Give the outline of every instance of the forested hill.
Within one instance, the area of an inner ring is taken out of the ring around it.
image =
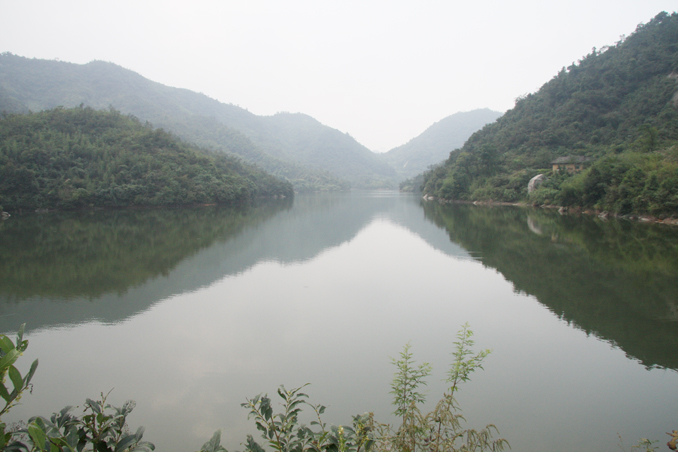
[[[422,133],[405,144],[379,155],[396,170],[400,181],[420,174],[433,164],[437,164],[446,159],[451,151],[462,146],[471,135],[487,124],[493,122],[503,114],[486,108],[465,112],[455,113],[433,124]]]
[[[425,174],[424,192],[443,199],[512,201],[527,200],[540,204],[555,204],[612,211],[620,214],[645,213],[665,216],[678,214],[678,14],[660,13],[648,23],[637,27],[635,32],[615,45],[596,50],[558,73],[537,92],[518,99],[515,106],[497,121],[471,136],[461,149],[453,151],[442,166]],[[572,175],[566,172],[554,174],[550,170],[553,159],[566,156],[583,157],[586,169]],[[542,172],[550,179],[528,197],[527,186],[529,179]]]
[[[50,60],[29,59],[6,53],[0,55],[0,111],[15,112],[38,111],[59,106],[74,107],[82,104],[98,109],[113,108],[174,132],[186,140],[214,149],[234,153],[274,174],[289,179],[297,190],[321,190],[344,189],[350,186],[378,186],[393,185],[394,171],[370,151],[352,138],[305,115],[279,114],[267,117],[255,115],[240,107],[219,102],[204,95],[184,89],[168,87],[149,80],[131,71],[111,63],[95,61],[82,65]]]
[[[94,207],[116,207],[140,205],[177,205],[204,204],[247,205],[257,197],[294,196],[291,184],[268,174],[258,168],[221,153],[211,153],[187,144],[168,133],[113,110],[103,111],[80,107],[72,109],[58,108],[37,113],[0,116],[0,204],[7,212],[22,209],[72,209]]]

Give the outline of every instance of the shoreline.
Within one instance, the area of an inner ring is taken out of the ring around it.
[[[661,218],[650,215],[638,214],[633,214],[621,215],[607,211],[602,211],[591,209],[583,209],[578,206],[567,207],[556,205],[534,205],[523,202],[507,202],[485,201],[468,201],[439,199],[430,195],[424,195],[421,199],[428,202],[434,201],[443,204],[470,204],[478,206],[507,206],[536,208],[556,210],[562,215],[595,215],[602,220],[605,221],[610,218],[621,219],[646,223],[663,224],[673,226],[678,226],[678,218],[675,217]]]

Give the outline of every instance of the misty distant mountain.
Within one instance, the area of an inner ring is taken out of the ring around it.
[[[0,55],[0,112],[23,113],[53,108],[58,106],[73,107],[82,104],[98,109],[113,108],[174,132],[184,139],[205,147],[238,155],[248,162],[254,163],[275,175],[286,178],[299,190],[325,190],[344,189],[350,186],[364,188],[394,186],[395,172],[387,163],[348,135],[324,125],[309,116],[301,114],[280,113],[272,116],[259,116],[232,104],[225,104],[190,90],[170,87],[149,80],[134,72],[108,62],[95,61],[82,65],[52,60],[30,59],[5,53]]]
[[[399,180],[407,179],[423,172],[431,165],[444,161],[454,149],[460,148],[471,135],[482,128],[487,124],[493,122],[503,114],[486,108],[466,112],[460,112],[449,116],[435,123],[418,136],[412,139],[407,143],[382,154],[382,158],[394,168],[398,175]]]

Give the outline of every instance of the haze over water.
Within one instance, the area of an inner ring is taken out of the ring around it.
[[[479,348],[493,349],[485,364],[461,390],[459,400],[469,427],[479,428],[493,422],[515,450],[618,450],[619,433],[627,450],[642,436],[665,441],[665,432],[675,429],[678,418],[678,305],[675,282],[678,278],[678,230],[667,227],[572,217],[528,209],[425,205],[416,197],[390,192],[356,192],[306,196],[244,211],[209,208],[15,216],[0,225],[0,324],[6,333],[26,321],[30,343],[21,370],[40,358],[33,394],[25,396],[6,421],[48,414],[111,390],[110,401],[116,405],[133,398],[138,404],[130,419],[131,427],[146,426],[145,437],[163,451],[194,451],[219,428],[228,451],[241,450],[247,433],[255,433],[240,402],[264,391],[273,396],[279,384],[292,388],[310,382],[311,402],[327,405],[327,422],[348,424],[352,415],[372,410],[381,422],[393,422],[389,391],[394,368],[390,362],[408,341],[418,362],[428,361],[435,367],[428,386],[429,407],[440,397],[456,331],[469,321]]]

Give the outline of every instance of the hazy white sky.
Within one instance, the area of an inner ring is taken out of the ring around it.
[[[262,116],[282,111],[307,113],[325,124],[348,133],[370,149],[383,152],[408,141],[436,121],[456,112],[488,107],[501,112],[512,108],[516,97],[536,90],[560,70],[590,52],[593,47],[610,46],[661,11],[674,12],[678,7],[676,0],[477,0],[473,1],[327,0],[189,0],[0,0],[0,50],[23,56],[83,63],[96,59],[113,62],[163,84],[197,91],[223,102],[238,105]]]

